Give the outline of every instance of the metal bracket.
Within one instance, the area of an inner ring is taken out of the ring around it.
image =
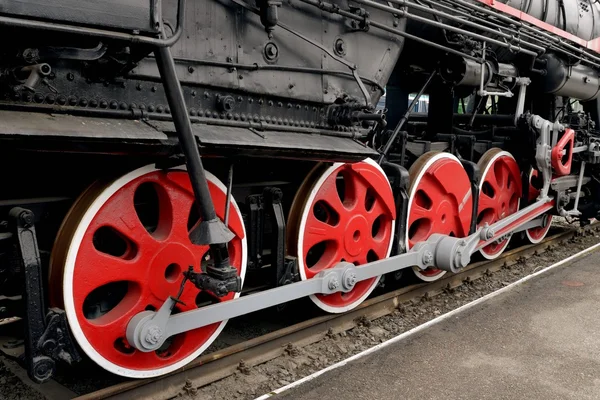
[[[28,376],[36,383],[44,383],[52,377],[55,371],[55,361],[44,354],[39,346],[40,341],[46,330],[44,299],[43,295],[41,263],[34,224],[34,214],[29,210],[20,207],[16,207],[10,210],[9,215],[14,226],[16,239],[18,243],[17,252],[23,264],[24,295],[25,315],[25,352]]]
[[[297,278],[294,273],[295,262],[286,258],[285,240],[286,226],[285,214],[282,203],[283,192],[279,188],[271,187],[266,187],[263,191],[264,208],[271,221],[271,232],[272,236],[271,247],[271,265],[275,267],[274,286],[279,286],[293,282]]]
[[[80,361],[81,358],[71,337],[66,317],[66,313],[62,310],[58,309],[50,309],[46,317],[47,326],[37,345],[41,348],[44,354],[55,360],[61,360],[71,365]]]

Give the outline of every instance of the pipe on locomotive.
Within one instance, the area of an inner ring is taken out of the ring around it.
[[[540,63],[544,64],[544,74],[536,78],[542,91],[546,93],[578,100],[583,102],[595,100],[600,96],[600,74],[594,69],[583,64],[569,65],[555,54],[549,53],[537,59]],[[478,87],[483,79],[485,88],[498,88],[500,84],[512,89],[520,73],[513,64],[499,63],[487,59],[483,64],[466,58],[449,57],[440,71],[440,76],[446,81],[456,86]]]

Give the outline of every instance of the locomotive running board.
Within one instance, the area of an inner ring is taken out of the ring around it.
[[[546,197],[539,200],[514,214],[491,225],[482,228],[464,239],[438,234],[431,235],[427,241],[418,243],[406,253],[359,266],[342,261],[333,268],[321,272],[312,279],[287,285],[194,310],[172,315],[170,314],[177,301],[170,296],[157,312],[145,311],[134,316],[130,321],[127,328],[127,341],[139,351],[150,352],[160,348],[166,339],[174,335],[287,302],[310,295],[319,294],[332,294],[340,291],[347,292],[353,289],[357,282],[414,266],[424,269],[433,267],[452,272],[457,272],[468,265],[473,254],[494,241],[500,240],[503,236],[524,226],[530,226],[532,221],[554,207],[554,198]]]

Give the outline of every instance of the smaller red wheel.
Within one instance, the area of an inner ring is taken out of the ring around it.
[[[531,243],[536,244],[541,242],[546,236],[549,231],[552,224],[553,215],[547,214],[545,219],[543,225],[538,227],[527,229],[525,232],[528,239]],[[542,188],[537,188],[532,184],[532,179],[539,175],[539,171],[532,168],[530,172],[529,179],[529,185],[528,198],[529,202],[535,201],[535,200],[539,195]]]
[[[469,232],[473,202],[470,180],[460,161],[451,153],[431,151],[418,158],[409,170],[410,181],[406,233],[406,245],[408,250],[417,243],[427,240],[431,234],[438,233],[458,237],[466,237]],[[413,267],[413,271],[418,278],[429,283],[439,279],[447,272],[436,268],[429,268],[422,270],[417,267]]]
[[[395,204],[391,187],[383,170],[371,158],[357,163],[336,163],[331,166],[320,164],[311,172],[298,191],[294,199],[290,213],[287,238],[289,254],[297,257],[300,275],[303,280],[311,279],[321,271],[335,267],[341,261],[353,263],[357,266],[389,257],[393,243],[395,220]],[[332,313],[342,313],[354,308],[364,301],[377,285],[381,278],[377,277],[359,282],[347,293],[339,292],[328,295],[310,295],[311,300],[323,310]]]
[[[478,206],[478,215],[477,224],[480,228],[486,224],[490,225],[518,211],[522,192],[521,176],[519,166],[511,154],[498,148],[494,148],[487,151],[481,158],[478,163],[482,176],[479,187],[480,191]],[[510,236],[499,241],[493,242],[479,251],[487,259],[495,259],[506,249],[510,240]]]

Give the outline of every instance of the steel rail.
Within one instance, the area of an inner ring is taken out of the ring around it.
[[[342,314],[328,314],[304,321],[199,357],[181,369],[165,376],[143,380],[130,380],[77,397],[76,400],[125,399],[138,398],[161,400],[178,396],[184,387],[195,388],[207,385],[232,375],[242,369],[266,362],[284,354],[287,346],[303,347],[319,341],[328,335],[348,330],[356,326],[361,319],[374,319],[393,313],[403,302],[424,297],[431,297],[522,261],[578,235],[578,229],[565,229],[564,231],[548,237],[538,244],[525,245],[506,252],[496,260],[476,262],[455,274],[449,274],[436,282],[415,284],[386,293],[368,300],[350,312]],[[600,230],[600,222],[583,227],[582,231]]]

